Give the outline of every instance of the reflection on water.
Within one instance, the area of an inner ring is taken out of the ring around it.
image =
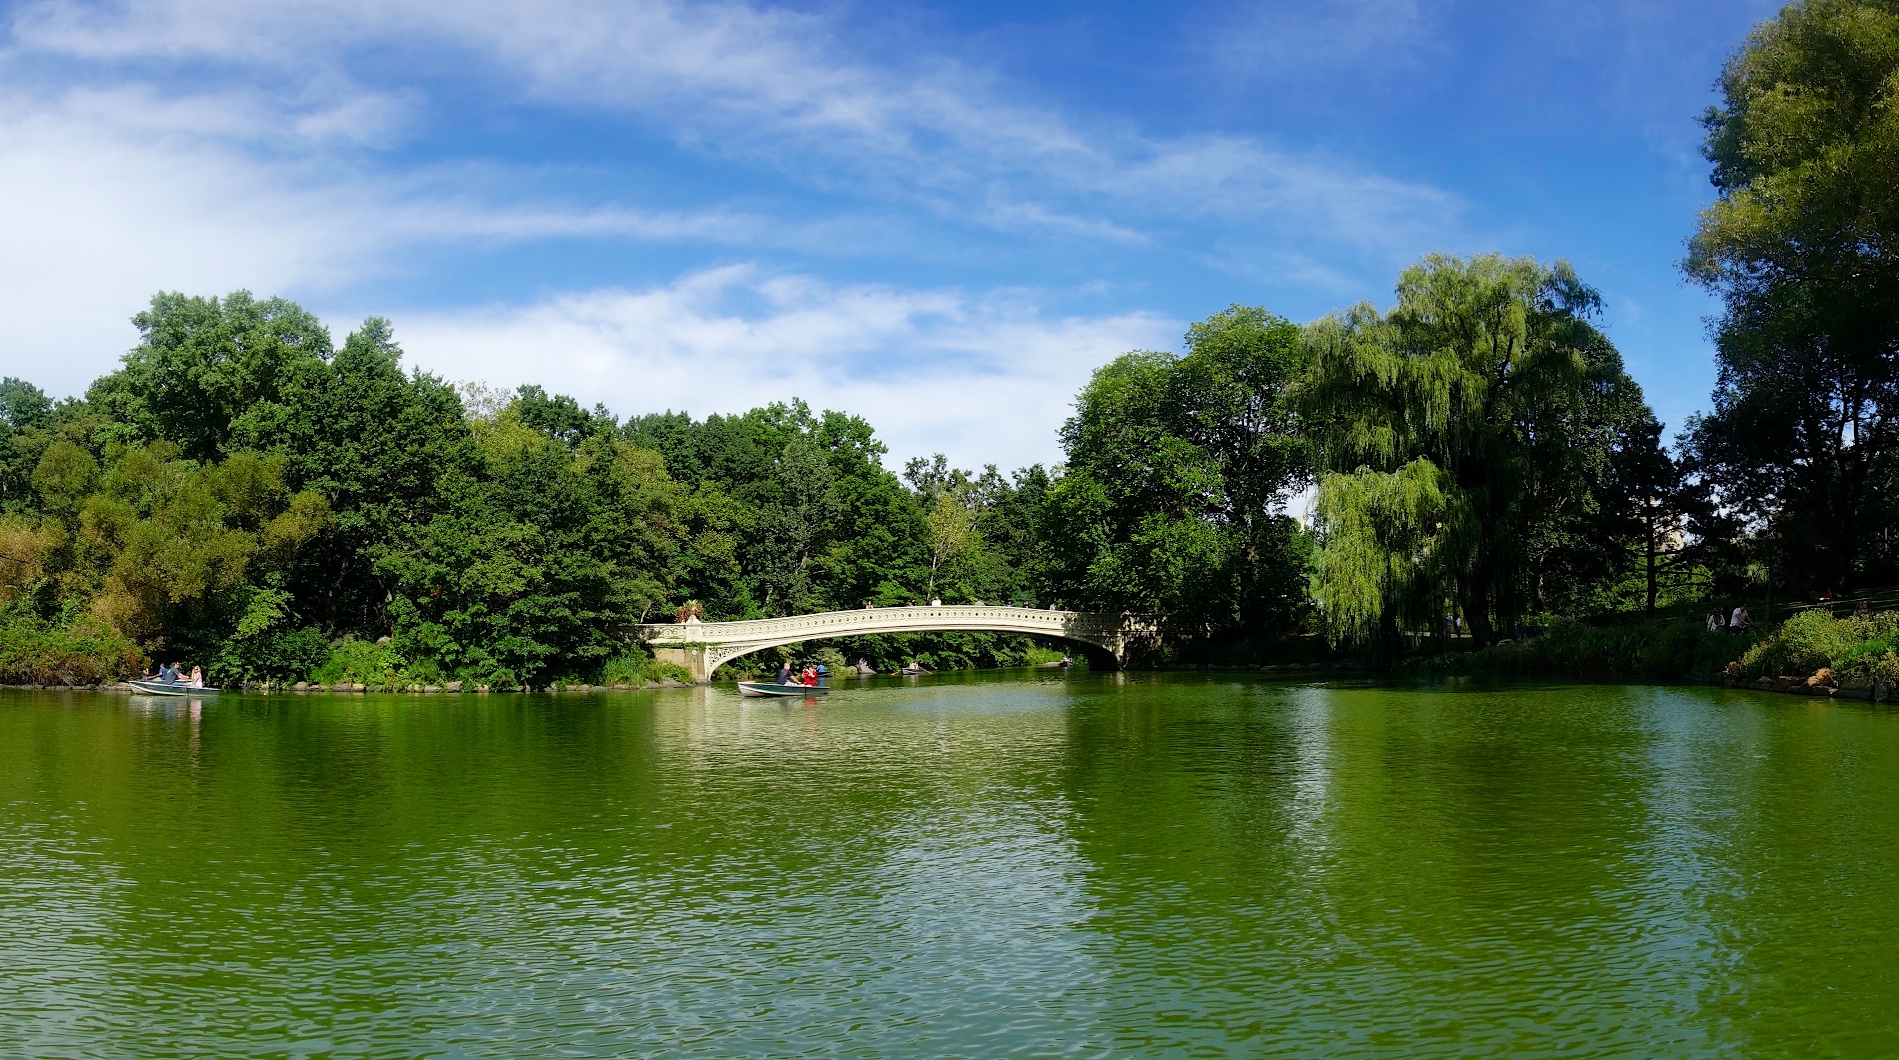
[[[1573,686],[1375,688],[1184,676],[1038,675],[849,683],[821,701],[743,699],[723,689],[552,697],[235,696],[210,700],[0,692],[0,1054],[580,1054],[1271,1052],[1395,1056],[1514,1052],[1643,1055],[1887,1055],[1899,1047],[1893,932],[1899,919],[1899,715],[1719,690]]]

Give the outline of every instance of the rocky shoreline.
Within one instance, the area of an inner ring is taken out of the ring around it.
[[[1823,670],[1807,677],[1788,676],[1752,679],[1742,678],[1716,678],[1712,683],[1722,687],[1827,698],[1835,698],[1874,702],[1885,702],[1894,698],[1895,689],[1891,683],[1852,683],[1836,685],[1830,672]]]

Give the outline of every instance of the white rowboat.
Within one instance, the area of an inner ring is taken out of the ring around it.
[[[832,689],[826,686],[808,686],[800,684],[780,684],[768,682],[750,682],[740,681],[737,685],[744,696],[773,697],[793,697],[828,694]]]
[[[153,695],[198,698],[215,698],[221,689],[210,687],[193,687],[183,682],[165,682],[153,680],[133,680],[128,683],[137,691]]]

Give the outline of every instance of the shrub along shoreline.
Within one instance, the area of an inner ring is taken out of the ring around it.
[[[1698,619],[1677,617],[1598,627],[1574,621],[1559,622],[1540,635],[1475,651],[1414,660],[1403,668],[1415,672],[1450,674],[1525,674],[1699,682],[1729,687],[1878,701],[1892,698],[1899,683],[1899,611],[1836,617],[1823,610],[1806,610],[1772,628],[1741,635],[1707,631]]]

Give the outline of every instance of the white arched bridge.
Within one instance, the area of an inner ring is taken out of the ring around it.
[[[1069,642],[1079,647],[1094,665],[1117,669],[1128,664],[1130,653],[1144,649],[1157,639],[1160,627],[1153,617],[981,605],[947,605],[857,609],[747,621],[645,624],[638,627],[638,635],[661,660],[685,666],[699,683],[707,683],[719,665],[759,650],[812,640],[882,634],[968,631],[1014,634]]]

